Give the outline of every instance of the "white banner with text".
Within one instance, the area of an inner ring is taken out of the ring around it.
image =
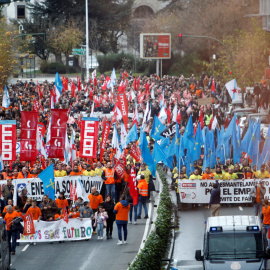
[[[45,221],[34,221],[34,224],[36,233],[32,235],[26,235],[28,236],[21,235],[21,239],[16,241],[21,242],[45,242],[60,241],[81,240],[90,239],[92,235],[92,222],[89,218],[82,220],[78,218],[76,219],[69,219],[69,221],[67,224],[64,220],[52,221],[49,222]]]
[[[59,192],[64,192],[67,199],[69,199],[70,193],[70,183],[74,187],[78,184],[78,180],[80,180],[84,188],[87,195],[91,193],[91,189],[93,186],[97,187],[97,191],[100,192],[103,182],[100,176],[92,176],[94,177],[86,176],[67,176],[63,177],[55,177],[54,180],[55,189],[55,193],[56,199],[59,195]],[[27,196],[37,200],[40,202],[44,194],[43,186],[43,182],[38,178],[28,178],[24,179],[16,179],[12,180],[12,184],[17,186],[17,190],[19,194],[23,188],[27,188]],[[0,183],[1,190],[2,192],[2,187],[6,184],[6,180],[2,180]]]
[[[209,203],[210,199],[210,195],[213,188],[213,184],[217,181],[213,180],[178,180],[178,184],[180,199],[182,203]],[[219,180],[220,188],[221,203],[251,203],[251,199],[249,195],[252,188],[259,179],[246,179],[244,180]],[[265,198],[270,199],[270,178],[262,180],[264,186],[266,190]]]

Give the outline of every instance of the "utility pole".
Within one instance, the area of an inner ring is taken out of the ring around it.
[[[89,80],[89,37],[88,20],[88,0],[86,0],[85,5],[87,6],[85,7],[86,13],[86,81],[88,84]]]

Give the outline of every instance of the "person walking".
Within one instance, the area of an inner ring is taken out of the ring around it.
[[[263,229],[264,241],[265,245],[269,250],[269,245],[270,239],[267,241],[269,229],[270,227],[270,210],[269,203],[268,199],[264,199],[263,204],[262,212],[263,216]]]
[[[148,185],[145,179],[145,176],[143,175],[139,175],[140,178],[138,182],[139,197],[138,198],[138,212],[137,219],[141,219],[142,205],[144,208],[145,215],[144,219],[147,219],[148,217],[148,211],[146,203],[147,202],[148,190]]]
[[[114,168],[112,168],[112,165],[110,161],[109,163],[108,161],[106,170],[104,170],[101,177],[103,180],[105,184],[106,188],[106,196],[109,195],[111,195],[111,197],[114,201],[115,197],[115,181],[117,178],[117,174]]]
[[[113,224],[115,220],[115,215],[113,211],[115,205],[113,200],[112,200],[110,195],[108,195],[107,197],[106,195],[105,202],[104,201],[103,205],[105,209],[108,214],[108,219],[106,220],[107,222],[106,233],[107,239],[112,239]]]
[[[122,198],[124,198],[123,194],[120,198],[120,202],[119,202],[115,205],[114,212],[116,215],[116,222],[118,230],[118,240],[117,245],[122,245],[123,243],[126,244],[127,242],[127,234],[128,234],[127,230],[128,216],[130,208],[130,207],[129,203],[125,200]],[[122,229],[123,227],[124,237],[124,242],[122,242]]]
[[[8,204],[7,208],[7,212],[4,218],[4,220],[6,223],[7,236],[7,240],[9,245],[9,250],[13,256],[14,254],[15,256],[16,246],[16,240],[20,238],[20,234],[19,225],[21,221],[23,221],[18,212],[14,211],[12,206]],[[12,243],[11,245],[11,241],[12,239]]]
[[[255,185],[251,190],[249,194],[249,195],[252,200],[252,202],[254,210],[254,215],[257,216],[261,214],[263,205],[264,196],[266,192],[266,190],[264,186],[263,187],[263,183],[260,179],[258,182],[255,182]]]
[[[88,195],[89,203],[90,206],[93,211],[93,213],[94,215],[97,211],[99,205],[103,203],[103,198],[98,192],[96,187],[92,187],[91,189],[91,193]],[[96,234],[96,227],[93,226],[94,224],[94,219],[92,219],[93,235],[94,234]]]
[[[217,182],[213,184],[213,191],[212,189],[211,194],[208,209],[211,209],[211,213],[212,217],[217,216],[219,216],[220,206],[220,186],[218,180],[215,181]]]
[[[103,233],[104,227],[108,226],[106,221],[108,217],[108,215],[103,206],[100,205],[98,208],[98,210],[95,214],[95,222],[94,226],[97,228],[98,240],[103,240]]]

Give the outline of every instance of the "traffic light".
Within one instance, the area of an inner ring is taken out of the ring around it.
[[[181,45],[182,41],[182,35],[183,34],[179,33],[179,42]]]

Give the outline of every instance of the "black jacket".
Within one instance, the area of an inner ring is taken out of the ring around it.
[[[218,186],[217,188],[212,190],[210,199],[209,206],[211,206],[213,204],[220,204],[220,186],[218,182],[218,180],[216,180],[216,182]]]
[[[103,205],[107,213],[108,213],[108,217],[110,217],[107,219],[114,220],[115,220],[115,214],[113,212],[115,204],[114,204],[113,200],[111,200],[108,202],[104,201]]]

